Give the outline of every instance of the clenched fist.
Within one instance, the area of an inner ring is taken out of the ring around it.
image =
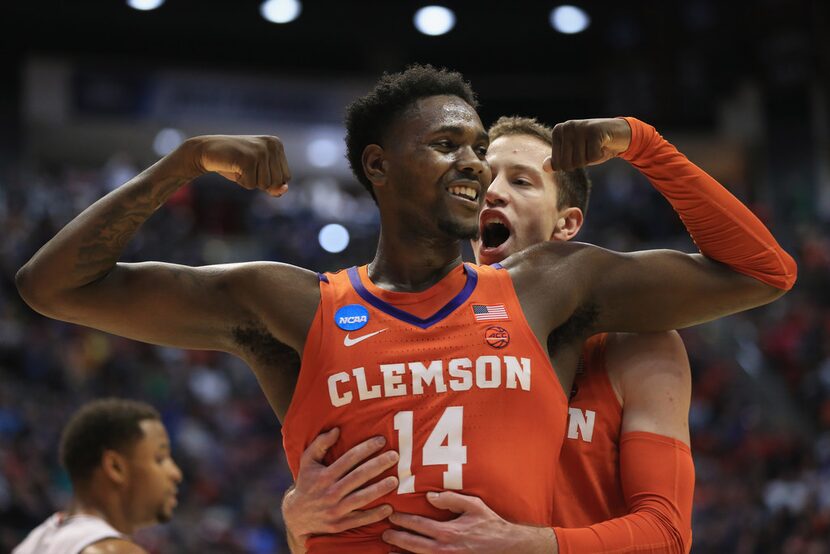
[[[193,158],[193,162],[201,173],[215,172],[249,190],[257,189],[262,190],[273,196],[280,196],[286,192],[288,187],[287,183],[291,177],[282,143],[279,138],[272,136],[253,136],[207,135],[190,139],[190,154]]]
[[[544,165],[545,170],[562,170],[566,171],[590,165],[600,164],[618,155],[628,149],[631,139],[631,129],[626,120],[619,118],[604,118],[600,119],[572,120],[556,125],[553,130],[551,156],[545,160]]]

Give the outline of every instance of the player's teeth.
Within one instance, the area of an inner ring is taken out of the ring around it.
[[[464,197],[465,198],[475,200],[478,196],[475,190],[470,187],[456,186],[450,188],[449,191],[452,194]]]

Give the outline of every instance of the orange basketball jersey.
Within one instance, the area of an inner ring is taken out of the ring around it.
[[[564,527],[581,527],[628,514],[628,509],[622,489],[620,475],[619,452],[622,418],[622,407],[612,387],[605,365],[605,347],[607,334],[600,334],[590,338],[583,347],[582,365],[575,378],[568,410],[568,422],[565,440],[561,450],[554,500],[554,512],[553,525]]]
[[[301,453],[318,434],[335,426],[341,429],[340,441],[326,454],[329,463],[358,443],[374,435],[385,435],[388,447],[399,451],[400,463],[387,474],[399,476],[399,489],[374,504],[390,503],[395,510],[448,520],[453,514],[433,508],[424,498],[427,491],[455,490],[480,497],[507,520],[542,525],[551,524],[556,466],[565,429],[567,400],[546,354],[526,322],[507,271],[497,266],[462,264],[427,291],[416,293],[387,292],[369,281],[366,266],[321,275],[321,303],[307,339],[298,383],[283,428],[285,450],[292,473],[297,474]],[[386,553],[394,549],[379,538],[391,524],[383,522],[334,535],[314,537],[307,542],[308,552]]]

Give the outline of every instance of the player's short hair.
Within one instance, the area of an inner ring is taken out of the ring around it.
[[[384,73],[373,89],[367,94],[357,99],[346,108],[345,118],[347,158],[353,173],[376,201],[375,195],[370,181],[363,170],[362,157],[364,149],[370,144],[384,144],[388,130],[398,117],[408,108],[419,99],[440,95],[451,95],[459,97],[475,109],[477,105],[476,97],[470,85],[460,73],[427,65],[416,64],[399,73]]]
[[[109,398],[92,401],[84,405],[72,416],[62,432],[60,444],[60,461],[68,473],[73,484],[84,482],[90,477],[94,469],[100,465],[104,450],[126,451],[145,435],[139,424],[145,420],[160,420],[160,414],[154,407],[142,402],[117,398]]]
[[[558,209],[563,209],[567,207],[579,207],[583,213],[587,213],[592,184],[584,167],[575,170],[555,172],[555,180],[558,185]],[[534,118],[515,116],[502,116],[490,128],[488,132],[491,143],[498,138],[504,136],[510,136],[525,135],[537,138],[552,146],[552,128],[539,122]]]

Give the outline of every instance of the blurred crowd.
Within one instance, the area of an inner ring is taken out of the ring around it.
[[[65,504],[72,491],[56,459],[60,427],[80,404],[95,397],[111,395],[147,400],[161,411],[172,438],[175,457],[185,476],[173,522],[140,532],[138,539],[150,552],[253,553],[287,552],[279,509],[281,498],[291,479],[282,450],[279,425],[246,365],[225,354],[154,347],[41,317],[21,302],[14,285],[14,272],[47,240],[77,213],[125,179],[136,169],[120,161],[99,169],[9,166],[0,173],[0,524],[0,551],[8,551],[32,528]],[[802,220],[779,219],[766,221],[799,263],[799,280],[794,290],[773,305],[682,332],[691,360],[694,386],[690,421],[697,476],[694,516],[694,554],[830,554],[830,309],[830,243],[821,216],[809,215]],[[371,202],[358,198],[346,226],[351,233],[351,246],[341,254],[328,254],[317,245],[317,233],[325,222],[313,208],[314,199],[299,183],[285,199],[275,200],[209,176],[180,191],[152,218],[129,247],[125,260],[163,260],[195,265],[269,258],[325,271],[367,261],[374,250],[377,225]],[[581,239],[621,251],[664,246],[689,251],[694,248],[668,204],[646,184],[624,172],[609,171],[595,175],[595,195]],[[773,214],[767,205],[751,203],[757,214]]]

